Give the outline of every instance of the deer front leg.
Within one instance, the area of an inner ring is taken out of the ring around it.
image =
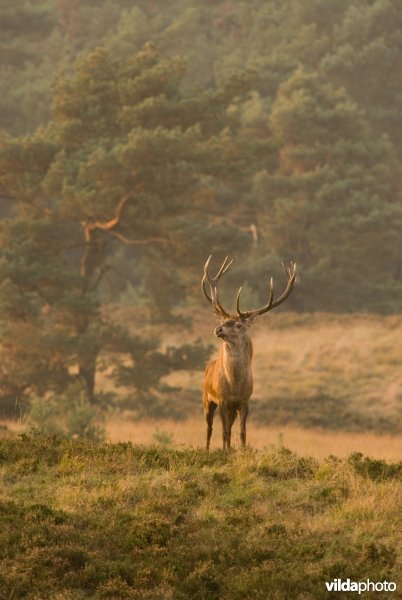
[[[219,412],[221,420],[222,428],[222,434],[223,450],[226,450],[228,446],[228,433],[229,429],[228,424],[228,418],[227,407],[222,405],[219,405]]]
[[[220,405],[220,414],[222,422],[223,445],[223,449],[231,449],[231,432],[232,426],[236,417],[236,410],[229,407],[225,405]]]
[[[240,427],[240,436],[242,448],[245,448],[246,444],[246,423],[248,412],[248,404],[244,404],[240,409],[239,411]]]
[[[213,402],[208,400],[208,398],[204,398],[204,412],[207,424],[207,430],[206,449],[209,450],[210,446],[210,441],[213,429],[213,423],[214,415],[217,405]]]

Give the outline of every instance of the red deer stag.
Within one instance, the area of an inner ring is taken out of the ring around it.
[[[223,442],[223,449],[230,449],[231,443],[231,429],[238,412],[240,421],[240,434],[242,447],[246,446],[246,423],[248,411],[248,402],[253,390],[253,381],[251,365],[253,352],[252,342],[248,334],[248,329],[254,322],[256,318],[283,303],[290,295],[297,277],[296,264],[291,262],[289,268],[282,264],[287,280],[286,289],[278,299],[274,302],[273,281],[271,277],[268,303],[259,309],[243,312],[240,308],[240,302],[241,286],[237,295],[237,314],[230,314],[222,305],[218,297],[217,284],[222,275],[226,273],[233,261],[226,257],[216,276],[211,278],[208,269],[212,256],[210,256],[205,264],[202,282],[202,289],[206,298],[221,321],[219,326],[214,331],[215,335],[223,340],[218,358],[212,360],[206,365],[203,393],[204,412],[207,424],[207,435],[206,448],[209,449],[213,426],[214,413],[218,405],[222,424]]]

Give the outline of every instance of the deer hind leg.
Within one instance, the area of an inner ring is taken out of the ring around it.
[[[204,398],[204,412],[207,424],[207,432],[206,445],[206,449],[209,450],[210,446],[210,441],[212,433],[213,427],[213,421],[215,412],[217,405],[213,402],[208,400],[208,398]]]
[[[220,405],[220,413],[222,424],[223,445],[223,449],[231,449],[231,429],[236,417],[236,410],[229,407]]]
[[[246,423],[248,412],[248,405],[244,405],[239,409],[240,429],[240,437],[242,448],[245,448],[246,444]]]

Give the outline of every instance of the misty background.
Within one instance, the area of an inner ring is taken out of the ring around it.
[[[265,303],[271,274],[278,293],[285,284],[280,262],[295,260],[301,281],[286,304],[260,326],[256,348],[261,350],[253,369],[258,373],[255,415],[261,422],[394,433],[402,430],[402,382],[399,378],[402,287],[402,201],[401,192],[402,118],[402,6],[392,0],[228,0],[60,1],[3,1],[0,8],[1,37],[0,158],[0,417],[30,419],[31,426],[72,435],[101,436],[93,417],[120,410],[134,418],[159,417],[179,419],[200,413],[202,368],[216,345],[209,345],[215,321],[199,290],[204,262],[212,252],[216,268],[227,254],[236,259],[221,289],[224,303],[232,307],[240,284],[245,309]]]

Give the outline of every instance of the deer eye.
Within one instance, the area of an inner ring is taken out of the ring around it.
[[[237,329],[240,329],[242,327],[241,323],[237,322],[235,325],[236,330]]]

